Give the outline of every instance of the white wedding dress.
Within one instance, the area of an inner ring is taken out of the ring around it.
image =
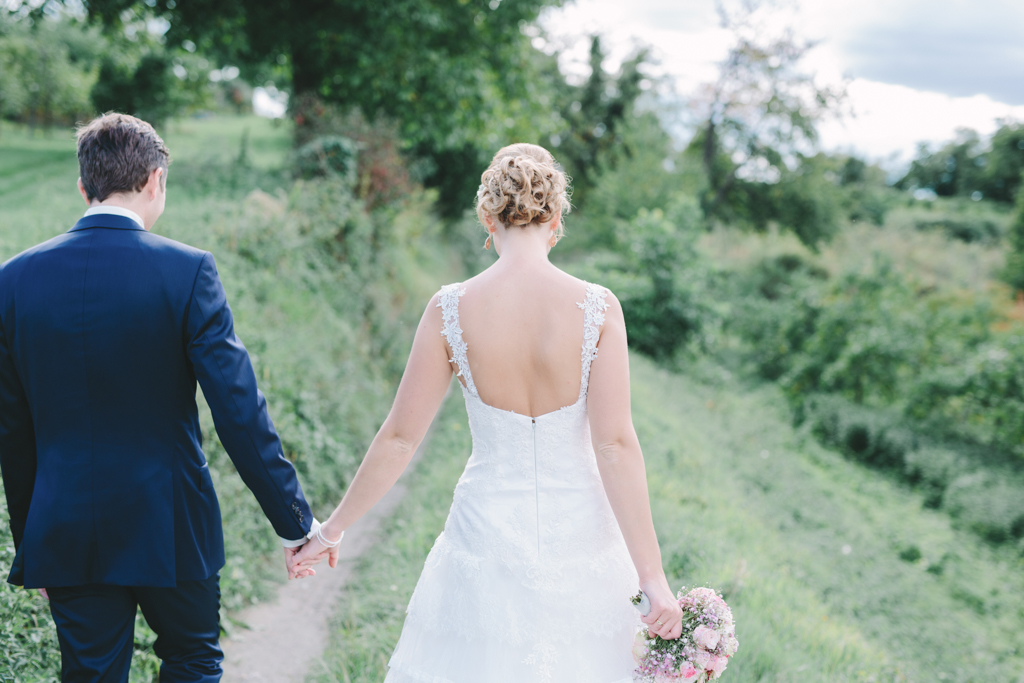
[[[638,578],[604,490],[592,446],[587,411],[587,392],[591,363],[597,355],[597,341],[604,318],[606,289],[589,284],[583,308],[582,378],[578,400],[574,404],[534,418],[484,404],[473,382],[459,320],[460,284],[444,286],[439,295],[447,341],[461,377],[473,442],[473,452],[457,485],[445,528],[434,544],[410,602],[401,637],[389,664],[388,683],[628,683],[635,665],[630,653],[639,617],[629,598],[638,590]]]

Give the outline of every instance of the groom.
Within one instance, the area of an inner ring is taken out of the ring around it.
[[[197,380],[212,411],[217,432],[237,470],[284,543],[290,572],[292,555],[317,529],[291,463],[285,459],[246,351],[233,329],[232,315],[211,254],[149,233],[164,209],[169,152],[151,125],[134,117],[110,113],[78,130],[79,189],[90,209],[69,231],[0,265],[0,460],[16,554],[8,582],[47,591],[62,653],[62,681],[80,683],[128,682],[137,605],[158,637],[153,648],[162,661],[161,682],[219,682],[223,657],[219,646],[219,570],[225,563],[219,506],[204,453],[195,397]]]

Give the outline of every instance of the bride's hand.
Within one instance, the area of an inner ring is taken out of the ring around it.
[[[641,588],[647,596],[651,604],[651,612],[640,620],[647,625],[649,633],[667,640],[679,638],[682,631],[682,611],[675,596],[669,587],[665,577],[662,575],[656,579],[641,582]]]
[[[312,571],[312,567],[326,559],[330,568],[336,568],[339,554],[339,546],[331,548],[325,546],[315,537],[300,548],[292,560],[292,567],[296,577],[304,571]]]

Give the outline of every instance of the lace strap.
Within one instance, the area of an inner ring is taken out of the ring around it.
[[[607,289],[598,285],[588,283],[585,301],[576,303],[578,307],[584,311],[584,332],[582,350],[581,384],[579,398],[582,399],[586,394],[588,389],[591,364],[598,352],[597,345],[600,334],[600,329],[605,320],[605,311],[610,305],[605,300],[608,293]]]
[[[441,333],[446,339],[452,351],[452,358],[449,362],[453,362],[458,370],[457,375],[463,377],[467,390],[474,396],[478,396],[468,363],[467,353],[468,347],[462,336],[462,331],[459,321],[459,300],[465,291],[460,282],[443,286],[438,295],[439,303],[436,305],[442,309],[443,327]]]

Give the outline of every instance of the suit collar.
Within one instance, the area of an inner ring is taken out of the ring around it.
[[[69,232],[78,231],[93,228],[106,228],[122,230],[126,230],[145,231],[143,227],[134,220],[128,217],[107,213],[99,213],[85,216],[79,220]]]

